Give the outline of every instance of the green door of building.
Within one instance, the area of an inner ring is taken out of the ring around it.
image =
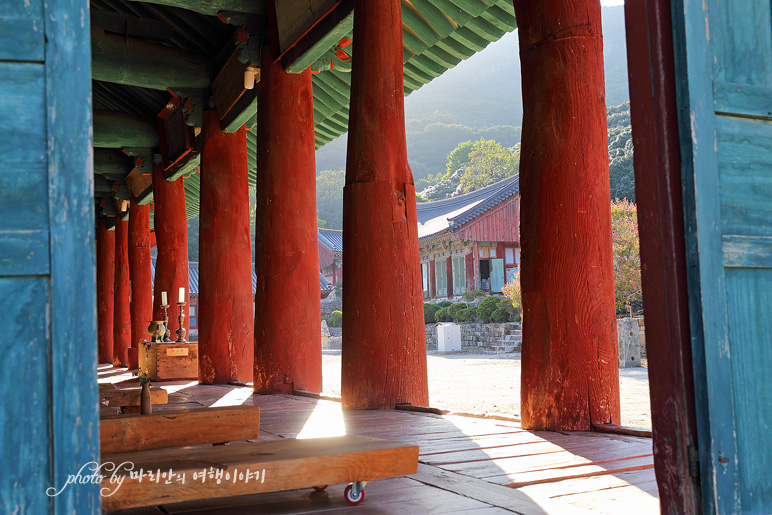
[[[491,259],[491,291],[499,293],[503,290],[502,289],[505,284],[504,265],[504,259]]]

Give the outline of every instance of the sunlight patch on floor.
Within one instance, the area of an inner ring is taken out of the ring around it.
[[[304,439],[339,436],[346,435],[346,431],[345,424],[340,403],[318,403],[310,416],[296,438]]]
[[[233,406],[238,405],[242,405],[247,399],[251,398],[253,394],[253,390],[249,388],[233,388],[226,393],[211,405],[209,407]]]

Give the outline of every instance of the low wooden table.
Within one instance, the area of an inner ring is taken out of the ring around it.
[[[102,463],[131,463],[132,471],[122,467],[114,472],[115,478],[108,474],[101,483],[103,492],[102,507],[107,510],[114,510],[171,503],[309,488],[342,483],[352,483],[344,495],[350,504],[362,502],[364,483],[373,479],[394,477],[416,473],[418,462],[418,446],[356,435],[336,437],[308,439],[284,439],[259,443],[238,443],[227,446],[205,447],[169,448],[102,456]],[[355,486],[356,493],[350,493]]]
[[[139,367],[141,371],[147,370],[150,381],[160,381],[190,379],[198,379],[198,342],[177,343],[173,342],[139,342]]]

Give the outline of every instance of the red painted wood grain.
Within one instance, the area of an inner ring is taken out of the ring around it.
[[[248,171],[246,139],[246,130],[243,126],[234,133],[223,133],[216,110],[205,111],[202,133],[200,237],[199,265],[199,381],[203,384],[223,384],[233,380],[251,383],[253,377],[254,337]]]
[[[113,365],[127,366],[128,362],[128,351],[131,341],[131,322],[129,301],[130,297],[128,243],[128,220],[122,220],[117,216],[115,228],[115,245],[114,304],[113,347]]]
[[[151,254],[149,220],[149,204],[138,205],[133,194],[130,202],[128,243],[129,261],[129,274],[131,282],[131,298],[130,307],[131,329],[131,349],[128,355],[128,365],[130,369],[138,369],[138,342],[149,340],[148,327],[153,315],[152,302],[152,283]]]
[[[321,392],[321,344],[320,293],[316,204],[315,150],[312,83],[310,69],[298,74],[284,73],[280,63],[272,62],[270,50],[264,49],[262,53],[262,78],[258,86],[258,158],[256,236],[255,246],[257,283],[255,315],[254,388],[257,393],[285,393],[294,389]]]
[[[620,414],[614,290],[611,245],[610,200],[600,3],[596,0],[579,0],[574,2],[514,0],[519,29],[524,113],[520,173],[522,258],[523,328],[521,405],[524,429],[589,430],[592,423],[619,423]]]
[[[97,323],[98,363],[112,363],[113,357],[114,294],[115,254],[115,231],[109,231],[106,227],[106,219],[100,218],[96,232],[97,270]]]
[[[356,0],[354,10],[354,38],[357,48],[353,61],[343,225],[344,262],[343,267],[343,308],[342,401],[344,407],[358,409],[392,409],[397,402],[428,406],[425,332],[414,182],[407,158],[405,135],[401,6],[399,0],[370,1]]]

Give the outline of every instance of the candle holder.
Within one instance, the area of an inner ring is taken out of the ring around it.
[[[170,338],[171,334],[170,329],[169,331],[168,326],[169,328],[167,311],[170,306],[169,304],[159,306],[163,309],[164,316],[163,317],[163,324],[165,329],[165,333],[163,337],[163,342],[171,342]]]
[[[186,331],[183,326],[185,316],[183,309],[187,302],[178,302],[177,304],[180,308],[180,312],[178,318],[179,323],[179,327],[176,332],[178,339],[177,337],[176,343],[185,343],[188,341],[185,339]]]

